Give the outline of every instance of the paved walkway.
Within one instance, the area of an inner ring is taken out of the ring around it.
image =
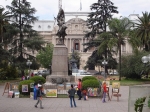
[[[77,107],[70,108],[70,102],[69,98],[43,98],[42,102],[43,104],[44,109],[36,108],[34,106],[36,102],[37,101],[30,98],[7,98],[7,93],[4,94],[4,96],[2,96],[4,90],[4,86],[0,86],[0,94],[1,92],[0,99],[0,112],[128,112],[128,105],[129,87],[127,86],[121,86],[120,92],[122,96],[119,98],[119,102],[117,102],[117,98],[115,97],[113,97],[111,101],[107,101],[106,103],[102,103],[101,99],[97,98],[89,98],[89,100],[87,101],[75,99],[76,101]],[[111,86],[110,88],[110,96],[111,94]],[[107,97],[106,100],[108,100]]]

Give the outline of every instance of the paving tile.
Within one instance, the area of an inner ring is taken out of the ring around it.
[[[129,91],[129,87],[127,86],[121,86],[120,93],[121,93],[121,97],[119,98],[119,102],[117,102],[117,98],[115,96],[111,101],[107,101],[108,99],[106,98],[107,103],[102,103],[102,100],[99,98],[89,98],[89,100],[85,101],[83,99],[79,101],[76,97],[75,100],[77,105],[76,109],[75,107],[71,108],[70,105],[70,99],[68,98],[43,98],[42,102],[44,109],[36,108],[34,106],[37,101],[32,99],[33,98],[8,98],[6,93],[4,96],[0,95],[0,112],[128,112],[128,103]],[[1,94],[3,94],[4,88],[3,86],[0,86],[0,90]],[[111,94],[111,87],[110,89],[110,96]]]

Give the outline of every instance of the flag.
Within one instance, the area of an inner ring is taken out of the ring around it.
[[[82,9],[82,5],[81,0],[80,1],[80,12]]]

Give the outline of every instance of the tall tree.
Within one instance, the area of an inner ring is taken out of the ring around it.
[[[141,40],[142,44],[145,48],[145,51],[150,51],[150,13],[146,12],[142,12],[143,16],[142,14],[142,17],[138,17],[138,22],[136,23],[135,24],[137,37]]]
[[[87,25],[88,27],[91,31],[86,34],[85,37],[91,37],[92,39],[95,38],[96,35],[101,33],[102,32],[106,32],[107,25],[108,19],[109,21],[112,17],[112,13],[118,13],[117,9],[118,8],[114,6],[114,2],[113,4],[110,0],[98,0],[98,2],[97,3],[93,3],[90,7],[91,7],[91,10],[95,10],[91,12],[91,14],[90,12],[88,16],[89,18],[87,20]]]
[[[96,41],[96,42],[92,40],[95,38],[95,37],[103,32],[106,32],[107,27],[108,23],[108,19],[109,21],[112,17],[113,12],[114,13],[118,13],[117,9],[118,8],[114,6],[114,2],[113,4],[110,0],[98,0],[98,2],[97,3],[93,3],[90,7],[91,7],[91,10],[94,10],[90,13],[89,13],[87,21],[87,25],[90,30],[90,31],[85,34],[85,38],[89,38],[92,39],[88,42],[90,43],[83,44],[87,46],[88,47],[84,50],[86,51],[91,48],[94,47],[100,46],[97,44],[101,44],[100,43]],[[108,51],[104,51],[105,55],[104,57],[107,58],[107,54],[106,52]]]
[[[111,19],[108,23],[109,25],[110,33],[111,33],[113,38],[109,40],[111,41],[108,42],[108,44],[110,47],[111,49],[113,46],[115,47],[119,50],[117,50],[119,53],[119,73],[120,77],[119,75],[119,80],[121,80],[121,44],[122,46],[125,42],[125,39],[129,34],[131,27],[133,27],[133,23],[127,18],[123,18],[121,19],[113,18],[115,19]]]
[[[12,35],[11,36],[12,40],[11,42],[12,48],[11,46],[10,52],[17,58],[16,62],[18,63],[21,68],[22,66],[21,62],[22,63],[25,63],[26,61],[25,57],[23,56],[27,56],[31,61],[31,58],[35,58],[28,52],[29,49],[33,52],[41,49],[44,42],[41,37],[39,37],[38,33],[34,30],[32,28],[31,24],[38,19],[37,18],[37,17],[32,16],[34,15],[36,11],[35,8],[31,8],[30,2],[27,2],[27,0],[13,0],[11,4],[11,6],[6,6],[12,14],[12,25],[14,28],[10,31],[14,30],[15,33]],[[24,50],[27,49],[28,49],[28,50]]]

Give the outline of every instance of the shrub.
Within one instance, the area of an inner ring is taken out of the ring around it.
[[[35,77],[31,77],[30,80],[32,80],[37,83],[40,81],[41,83],[45,83],[46,81],[47,80],[43,77],[39,76],[33,76]]]
[[[17,69],[13,66],[7,66],[6,64],[6,66],[0,69],[0,79],[4,80],[7,79],[14,79],[18,77],[18,73]]]
[[[19,92],[24,95],[29,95],[31,91],[32,92],[33,92],[33,88],[30,88],[30,83],[34,83],[34,81],[32,80],[23,80],[25,81],[21,81],[19,84]],[[22,92],[22,85],[28,85],[28,92]]]
[[[148,102],[148,106],[150,109],[150,98],[149,96]]]
[[[84,82],[86,80],[98,80],[93,76],[86,76],[82,78],[82,82]]]
[[[138,55],[136,54],[124,56],[122,56],[121,62],[122,60],[121,64],[122,62],[121,69],[121,75],[127,78],[128,79],[141,79],[142,74],[141,76],[141,74],[144,69],[145,74],[148,70],[149,68],[149,67],[144,65],[141,60],[141,59],[144,55],[146,56],[149,54],[146,52],[139,52]]]
[[[82,86],[83,89],[87,89],[88,87],[92,87],[96,88],[99,87],[99,83],[98,80],[94,80],[96,79],[92,80],[87,80],[83,81]]]
[[[146,97],[144,97],[136,99],[134,106],[135,106],[134,109],[136,112],[142,112],[145,100],[146,100]]]

